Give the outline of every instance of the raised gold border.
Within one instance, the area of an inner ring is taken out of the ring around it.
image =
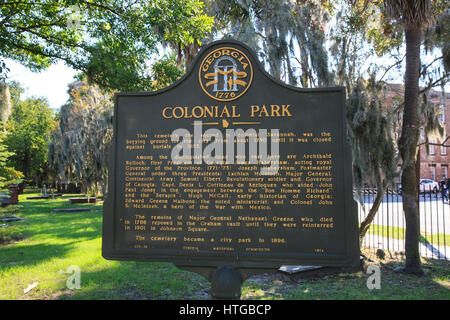
[[[248,89],[251,86],[253,78],[253,71],[252,64],[249,58],[241,51],[240,50],[233,47],[221,47],[212,51],[207,55],[205,57],[202,61],[199,68],[199,82],[203,91],[210,97],[218,101],[232,101],[242,96]],[[201,75],[202,71],[202,67],[205,61],[210,55],[219,50],[223,50],[224,49],[231,49],[237,51],[243,55],[247,60],[249,64],[250,68],[250,80],[248,86],[238,95],[232,98],[227,99],[223,99],[217,98],[210,94],[204,87],[202,81]]]

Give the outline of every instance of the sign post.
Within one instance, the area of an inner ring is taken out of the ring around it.
[[[254,274],[276,270],[282,265],[353,266],[359,264],[359,248],[356,204],[352,198],[351,153],[346,140],[345,111],[345,89],[341,87],[317,89],[303,89],[289,86],[269,76],[248,47],[237,41],[226,40],[212,43],[201,51],[185,76],[171,86],[155,92],[119,93],[115,96],[114,135],[109,164],[109,192],[104,204],[102,253],[105,259],[143,261],[166,261],[204,276],[212,283],[211,295],[218,298],[239,298],[243,281]]]

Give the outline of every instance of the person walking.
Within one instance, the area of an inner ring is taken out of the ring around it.
[[[450,178],[447,178],[446,181],[446,191],[447,191],[446,193],[447,201],[450,197]],[[450,202],[449,203],[450,205]]]
[[[440,190],[443,203],[444,203],[444,197],[446,201],[447,199],[448,201],[447,191],[448,193],[448,181],[442,180],[440,183]]]

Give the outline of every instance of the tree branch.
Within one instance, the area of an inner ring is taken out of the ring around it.
[[[437,146],[446,147],[450,147],[450,145],[446,145],[445,143],[450,139],[450,136],[447,136],[445,140],[441,143],[433,143],[429,142],[428,145]],[[418,145],[418,146],[425,145],[428,143],[424,142],[419,144]]]
[[[31,29],[19,26],[8,26],[12,28],[17,28],[23,30],[22,32],[27,32],[32,34],[53,44],[58,44],[58,45],[70,47],[75,48],[80,47],[78,48],[83,48],[83,46],[72,43],[69,42],[64,40],[57,37],[52,37],[46,36],[38,32],[31,30]],[[56,24],[53,24],[49,25],[41,25],[43,26],[47,26],[58,25]],[[17,33],[19,32],[15,32],[13,33]]]
[[[122,13],[112,8],[105,5],[102,5],[97,3],[86,1],[78,1],[85,4],[86,4],[87,7],[89,7],[91,6],[106,10],[118,16],[123,18],[124,17]]]
[[[401,60],[398,61],[386,69],[386,70],[383,75],[380,79],[379,81],[383,81],[382,80],[391,69],[396,66],[402,63],[406,56],[407,55],[404,55]]]
[[[444,58],[444,56],[439,56],[441,57],[436,58],[430,63],[428,65],[424,67],[420,74],[421,76],[425,74],[428,67],[429,67],[435,62],[439,60]]]
[[[419,95],[424,93],[426,92],[432,88],[438,83],[442,81],[446,78],[450,77],[450,72],[447,72],[440,78],[432,82],[426,87],[419,91]]]
[[[442,81],[450,76],[450,73],[448,72],[447,72],[440,78],[430,83],[430,84],[419,91],[419,95],[424,93],[436,86],[436,84]],[[395,113],[401,110],[404,106],[404,102],[403,102],[397,106],[393,111],[393,113]]]
[[[8,42],[8,45],[15,47],[18,49],[21,49],[37,55],[41,55],[48,58],[59,59],[64,61],[70,66],[81,71],[86,72],[86,70],[81,66],[76,64],[71,60],[69,58],[58,55],[47,53],[41,50],[36,50],[36,49],[21,45],[15,42],[14,43]]]

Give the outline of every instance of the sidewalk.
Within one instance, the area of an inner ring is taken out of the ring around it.
[[[405,251],[404,240],[400,240],[389,238],[382,237],[375,235],[371,234],[367,234],[364,239],[362,245],[376,249],[381,249],[396,252]],[[425,258],[432,258],[437,259],[450,260],[450,246],[446,246],[427,243],[419,242],[419,247],[420,255]]]

